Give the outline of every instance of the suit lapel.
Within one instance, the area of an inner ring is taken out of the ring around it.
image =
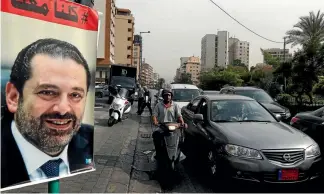
[[[1,134],[1,188],[17,184],[25,183],[30,181],[27,170],[24,163],[22,156],[18,147],[12,134],[11,127],[12,117],[6,116],[2,119]]]

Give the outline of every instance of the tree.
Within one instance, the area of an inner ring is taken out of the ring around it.
[[[192,74],[186,73],[182,73],[180,76],[180,78],[175,77],[174,82],[175,83],[190,84],[192,84],[191,75]]]
[[[264,57],[264,62],[268,65],[270,65],[274,67],[275,68],[276,68],[280,65],[280,61],[279,58],[275,57],[272,56],[272,55],[260,48],[261,51]]]
[[[163,88],[165,83],[165,79],[163,78],[159,78],[157,84],[157,88],[159,89]]]
[[[310,15],[300,17],[300,21],[296,24],[294,26],[295,29],[287,31],[288,38],[287,39],[287,44],[292,43],[292,46],[298,45],[302,45],[304,50],[308,53],[310,54],[314,54],[320,47],[322,42],[324,42],[324,13],[321,13],[319,9],[316,15],[313,11],[308,14]]]
[[[324,94],[324,77],[321,77],[318,83],[314,85],[313,89],[313,93],[315,94],[322,95]]]
[[[232,71],[226,70],[220,71],[212,70],[214,71],[205,72],[201,73],[200,80],[200,88],[202,88],[204,90],[220,90],[224,85],[239,86],[243,83],[243,81],[238,74],[238,73]]]

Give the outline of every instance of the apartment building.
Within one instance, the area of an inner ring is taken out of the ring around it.
[[[185,73],[185,64],[189,59],[191,57],[181,57],[180,60],[180,71],[181,73]]]
[[[200,59],[199,57],[191,56],[187,62],[185,62],[185,73],[187,73],[191,75],[191,79],[193,83],[193,84],[198,85],[199,83],[199,78],[201,70],[201,64]]]
[[[216,43],[217,35],[213,34],[207,34],[202,38],[201,43],[201,66],[202,70],[206,70],[214,68],[217,64],[216,58],[217,50],[216,51],[217,45]]]
[[[160,77],[158,73],[154,72],[156,73],[153,73],[153,87],[157,84]]]
[[[115,63],[115,29],[116,25],[115,21],[116,11],[116,7],[115,0],[102,0],[94,2],[94,7],[99,13],[99,35],[98,40],[97,59],[96,78],[96,82],[107,82],[109,77],[110,65]]]
[[[140,62],[141,58],[140,60],[141,44],[141,36],[139,35],[134,35],[133,48],[133,55],[132,66],[136,66],[137,68],[137,79],[139,78],[140,66]]]
[[[223,67],[227,67],[229,60],[228,50],[229,46],[229,32],[225,31],[218,31],[217,34],[207,34],[202,38],[201,43],[201,68],[204,70],[212,69],[216,66]]]
[[[116,26],[115,30],[116,34],[115,43],[116,43],[115,52],[115,64],[131,66],[133,63],[133,48],[134,26],[134,18],[129,9],[119,8],[117,8],[116,17],[115,22],[116,20]]]
[[[277,58],[281,61],[279,62],[284,62],[284,57],[285,55],[286,61],[288,61],[292,59],[292,55],[293,54],[289,53],[289,49],[285,49],[284,51],[284,49],[276,48],[269,48],[271,49],[267,49],[263,50],[263,52],[267,52],[269,54],[273,57]],[[262,61],[265,63],[265,60]]]
[[[141,72],[141,84],[144,86],[146,86],[150,88],[151,87],[153,87],[153,67],[147,63],[143,63],[142,65]]]
[[[234,64],[235,59],[236,60],[240,60],[244,65],[249,66],[250,47],[250,43],[246,41],[240,41],[239,39],[235,38],[229,38],[229,52],[228,50],[229,56],[229,63],[230,65]]]

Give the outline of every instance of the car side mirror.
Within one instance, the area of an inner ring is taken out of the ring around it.
[[[194,114],[193,121],[196,122],[203,121],[204,119],[202,114]]]
[[[280,121],[282,120],[282,116],[279,114],[275,114],[276,119]]]

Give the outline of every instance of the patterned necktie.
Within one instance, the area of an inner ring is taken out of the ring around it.
[[[55,160],[50,160],[44,164],[40,167],[41,169],[45,174],[48,178],[56,177],[59,176],[59,167],[62,162],[62,159],[59,159]]]

